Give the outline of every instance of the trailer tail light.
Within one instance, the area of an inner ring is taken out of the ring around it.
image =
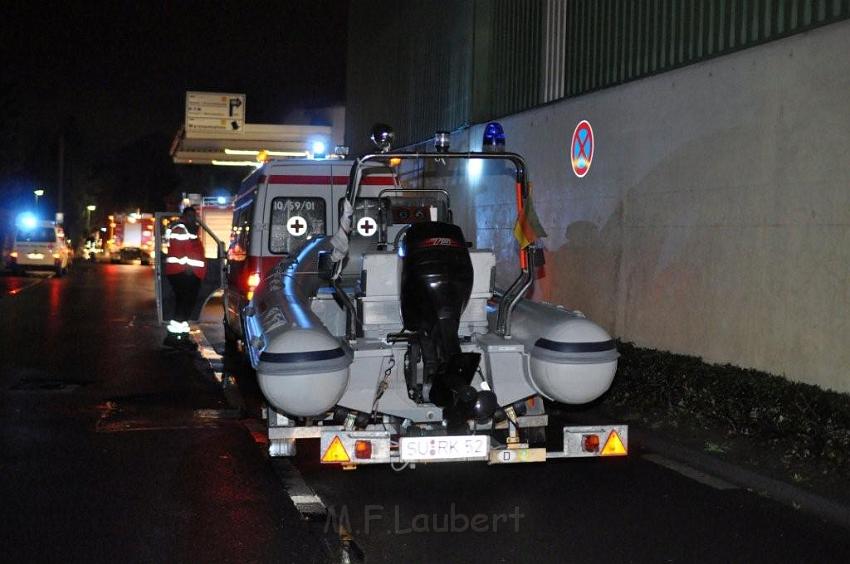
[[[616,430],[612,430],[601,452],[601,456],[622,456],[627,454],[627,450],[624,444]]]
[[[390,435],[388,431],[366,430],[354,430],[350,431],[329,429],[321,433],[320,442],[321,463],[336,463],[341,464],[343,469],[350,469],[362,464],[388,463],[392,460]]]
[[[328,447],[322,456],[321,461],[324,463],[345,463],[350,462],[350,458],[338,435],[333,438],[333,439]]]
[[[563,427],[563,453],[556,456],[573,457],[623,456],[628,454],[628,426],[619,424],[613,425],[571,426]]]
[[[372,455],[372,445],[371,441],[367,440],[355,440],[355,458],[360,459],[371,459]]]
[[[586,452],[591,453],[595,453],[599,451],[600,442],[599,435],[595,434],[590,434],[582,436],[582,449]]]

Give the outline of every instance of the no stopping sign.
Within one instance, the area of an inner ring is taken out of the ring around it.
[[[592,128],[588,121],[582,120],[576,127],[573,133],[570,148],[570,157],[572,169],[576,176],[580,178],[584,177],[589,171],[593,157],[595,141]]]

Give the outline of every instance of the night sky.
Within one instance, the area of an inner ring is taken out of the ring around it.
[[[316,107],[344,102],[347,1],[289,1],[272,3],[256,2],[4,2],[0,48],[3,57],[0,78],[0,159],[0,181],[6,215],[31,202],[33,185],[47,189],[45,212],[55,204],[59,136],[66,139],[66,214],[79,213],[85,201],[96,199],[101,208],[133,204],[161,208],[168,193],[201,190],[217,182],[227,185],[246,171],[212,171],[210,167],[172,166],[168,154],[169,143],[183,120],[185,91],[191,90],[247,93],[247,121],[253,123],[283,123],[288,112],[299,107]]]

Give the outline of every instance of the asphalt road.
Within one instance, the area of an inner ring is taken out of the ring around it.
[[[162,334],[155,321],[151,270],[140,266],[82,266],[63,279],[0,277],[0,552],[4,561],[168,562],[311,562],[337,558],[321,523],[302,520],[278,475],[297,471],[328,508],[332,524],[345,526],[369,562],[850,562],[850,536],[846,530],[724,482],[671,464],[634,443],[627,459],[549,461],[545,464],[492,467],[481,464],[424,465],[397,473],[386,467],[364,467],[348,472],[318,465],[316,444],[302,448],[293,464],[268,460],[246,427],[257,422],[238,420],[198,359],[160,349]],[[251,407],[259,401],[250,371],[233,359],[228,363]],[[214,344],[221,332],[210,331]]]
[[[0,561],[13,562],[326,562],[320,543],[301,520],[268,463],[243,425],[231,417],[219,389],[203,378],[190,356],[161,349],[162,331],[156,326],[152,270],[146,267],[118,265],[78,266],[64,279],[0,276]]]
[[[694,471],[700,482],[649,460],[671,463],[634,445],[628,459],[550,461],[545,464],[496,467],[469,464],[420,466],[414,470],[395,473],[386,468],[362,467],[353,472],[329,471],[314,464],[315,452],[296,463],[303,476],[337,517],[345,522],[367,557],[386,562],[847,562],[850,557],[850,536],[847,531],[819,521],[790,508]],[[480,526],[477,533],[470,528],[476,515]]]

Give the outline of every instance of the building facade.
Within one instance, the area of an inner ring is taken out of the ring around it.
[[[549,236],[543,242],[548,262],[535,287],[538,297],[582,310],[623,339],[647,346],[763,370],[824,387],[850,393],[850,347],[846,346],[850,320],[850,30],[850,2],[843,0],[562,0],[431,2],[422,0],[392,7],[389,2],[355,2],[351,9],[346,133],[354,150],[365,150],[369,127],[378,120],[394,125],[401,146],[425,142],[436,128],[454,131],[455,147],[477,149],[485,122],[497,118],[506,129],[508,148],[528,159],[536,207]],[[508,257],[514,218],[505,216],[498,196],[486,191],[465,195],[472,209],[466,235]],[[569,155],[571,135],[581,119],[592,123],[596,144],[591,169],[582,179],[573,173]]]

